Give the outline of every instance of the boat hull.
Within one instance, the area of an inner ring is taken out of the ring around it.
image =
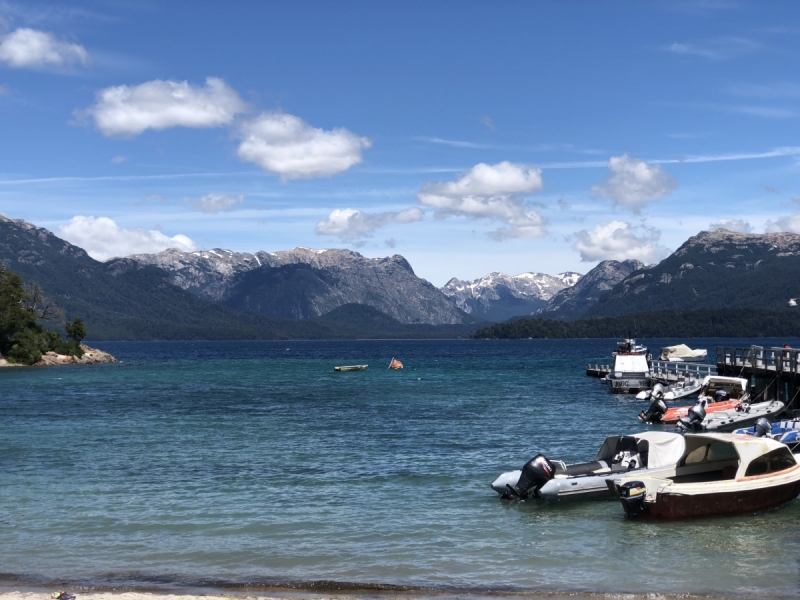
[[[665,519],[682,519],[751,513],[779,506],[797,497],[800,493],[800,480],[762,488],[747,490],[740,490],[703,494],[658,493],[655,503],[645,503],[643,511],[638,514],[638,518]],[[628,504],[621,502],[627,515]]]
[[[669,425],[674,425],[681,419],[687,416],[691,406],[682,406],[668,409],[662,418],[661,423]],[[723,410],[734,409],[741,404],[741,400],[730,400],[721,402],[709,403],[705,405],[706,414],[717,412]]]

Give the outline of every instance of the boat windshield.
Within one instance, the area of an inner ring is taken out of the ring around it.
[[[713,399],[717,391],[725,391],[727,394],[729,399],[734,400],[740,399],[744,394],[741,385],[737,382],[717,381],[711,380],[704,388],[702,391],[702,395]]]
[[[744,477],[763,475],[782,471],[793,467],[797,464],[794,457],[788,447],[783,447],[774,450],[753,460],[748,466]]]

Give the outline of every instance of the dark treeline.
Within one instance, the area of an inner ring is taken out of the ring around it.
[[[794,310],[788,309],[777,311],[742,309],[733,309],[647,312],[624,316],[587,319],[567,322],[536,318],[525,318],[513,322],[498,324],[480,329],[473,334],[473,339],[516,339],[539,338],[561,339],[574,338],[606,338],[626,336],[628,332],[637,337],[763,337],[796,336],[800,333],[800,307]]]

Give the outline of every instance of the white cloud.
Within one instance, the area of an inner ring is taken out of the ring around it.
[[[316,233],[320,235],[333,235],[346,242],[371,237],[374,231],[380,228],[393,223],[400,224],[405,224],[422,220],[425,213],[418,207],[411,207],[399,212],[388,212],[369,214],[356,209],[334,209],[326,220],[317,222]]]
[[[602,260],[616,260],[637,259],[647,264],[660,261],[669,254],[669,250],[658,244],[660,237],[660,232],[654,229],[645,227],[635,227],[626,222],[618,221],[613,221],[606,224],[601,224],[590,230],[584,229],[573,235],[573,248],[580,253],[581,261],[590,262]]]
[[[506,225],[489,234],[490,238],[498,240],[515,237],[519,239],[544,236],[545,219],[537,212],[524,203],[523,198],[543,188],[540,168],[505,161],[494,165],[479,163],[455,181],[424,185],[417,195],[418,202],[436,209],[435,217],[440,218],[455,216],[498,221]]]
[[[2,38],[0,45],[0,60],[13,68],[24,68],[63,67],[78,63],[87,64],[89,57],[88,53],[83,46],[57,39],[52,33],[26,28],[19,28]]]
[[[91,257],[102,261],[115,257],[120,257],[140,253],[155,253],[170,248],[177,248],[184,251],[193,251],[199,249],[198,245],[187,236],[180,234],[170,237],[157,230],[146,230],[139,228],[121,228],[112,219],[105,217],[75,216],[67,223],[59,227],[62,238],[84,249]]]
[[[793,215],[787,216],[780,217],[775,221],[768,220],[765,225],[765,233],[772,233],[784,232],[795,233],[800,233],[800,215]]]
[[[666,50],[674,54],[691,55],[714,60],[725,60],[739,57],[754,53],[760,49],[761,45],[757,42],[746,38],[736,37],[721,37],[697,43],[674,43],[664,48]]]
[[[753,227],[749,222],[738,219],[724,218],[709,224],[709,229],[713,231],[720,228],[735,232],[746,233],[753,233]]]
[[[280,175],[283,180],[330,176],[344,171],[362,161],[361,151],[371,146],[371,141],[342,128],[327,131],[311,126],[294,115],[269,111],[243,124],[240,130],[242,140],[237,153],[242,160],[255,163],[270,172]]]
[[[216,127],[230,124],[236,115],[247,110],[247,104],[221,79],[209,76],[204,87],[193,86],[186,82],[155,80],[133,86],[122,85],[103,89],[96,93],[96,104],[84,111],[78,111],[79,115],[85,114],[93,118],[98,129],[106,136],[135,136],[148,129],[161,130],[178,126],[196,128]]]
[[[592,186],[592,190],[601,195],[612,199],[615,204],[630,209],[636,214],[649,203],[669,193],[677,187],[676,181],[658,165],[648,164],[643,160],[632,158],[626,154],[610,158],[608,165],[611,173],[605,182]]]
[[[115,164],[120,164],[124,162],[129,159],[125,156],[123,155],[117,155],[111,159],[111,162]]]
[[[244,200],[244,195],[234,195],[216,194],[212,193],[198,198],[186,198],[185,201],[191,206],[192,210],[200,211],[206,213],[231,212]]]

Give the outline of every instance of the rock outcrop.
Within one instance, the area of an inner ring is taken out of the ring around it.
[[[51,351],[44,354],[41,360],[31,366],[82,365],[112,363],[121,362],[110,354],[101,350],[95,349],[81,343],[81,347],[84,351],[83,356],[79,357],[59,354]],[[5,358],[0,357],[0,367],[12,367],[25,366],[13,363],[9,363]]]

